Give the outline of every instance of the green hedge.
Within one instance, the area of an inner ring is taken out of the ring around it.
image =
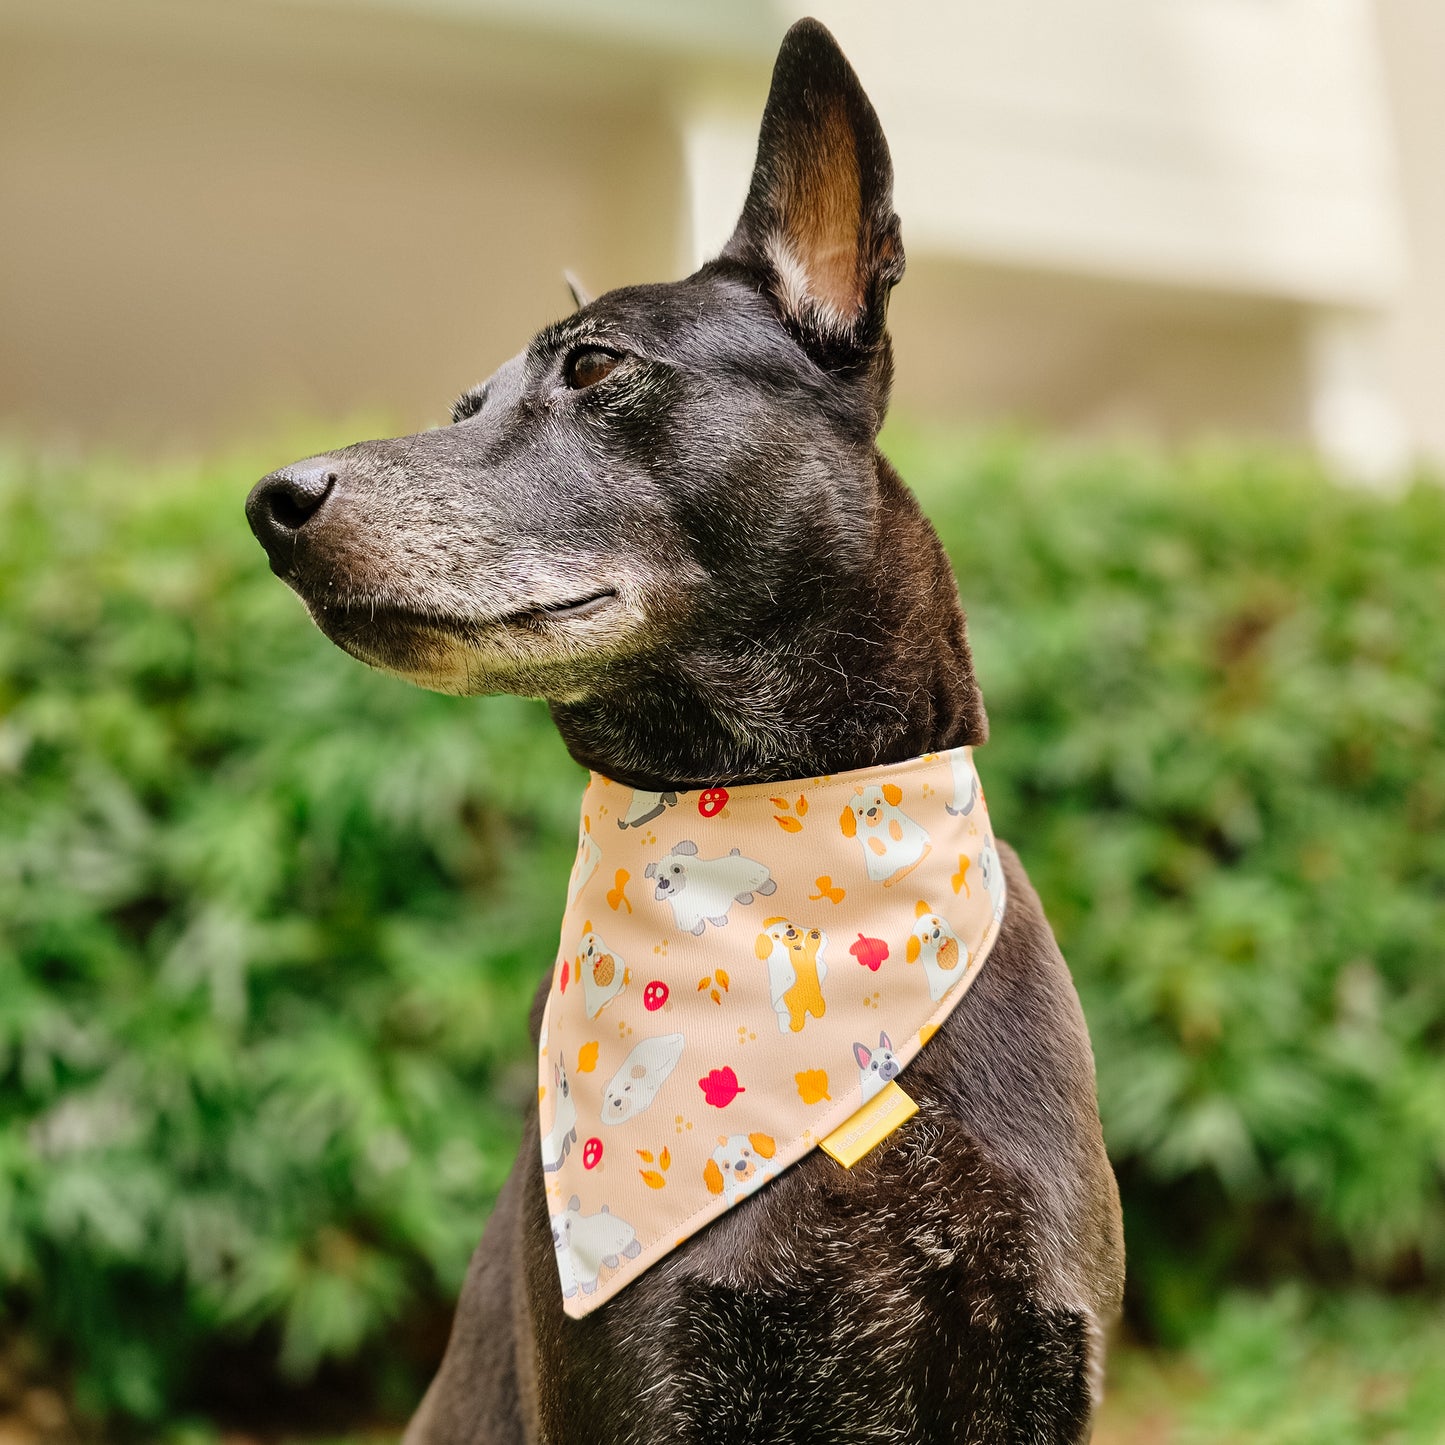
[[[244,529],[240,499],[271,457],[155,475],[112,463],[0,460],[0,1286],[8,1316],[72,1375],[85,1405],[154,1420],[196,1407],[227,1358],[247,1360],[258,1389],[402,1339],[456,1290],[533,1091],[524,1010],[554,946],[580,779],[535,703],[436,698],[366,671],[317,635]],[[1066,451],[1024,439],[894,436],[890,447],[934,514],[957,562],[995,736],[980,758],[996,822],[1030,867],[1076,973],[1094,1035],[1107,1133],[1124,1189],[1135,1323],[1166,1338],[1183,1338],[1226,1286],[1300,1275],[1439,1291],[1445,1275],[1445,493],[1426,484],[1393,501],[1337,490],[1299,461],[1234,454],[1172,458]]]

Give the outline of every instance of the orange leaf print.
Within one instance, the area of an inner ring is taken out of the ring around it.
[[[802,816],[806,814],[808,810],[808,804],[805,796],[800,795],[795,806],[795,810],[798,815]]]
[[[658,1161],[663,1171],[670,1169],[671,1158],[669,1150],[664,1146],[660,1154]]]
[[[579,1051],[577,1070],[581,1073],[588,1073],[594,1070],[598,1061],[599,1049],[599,1041],[590,1041],[582,1046]]]
[[[786,811],[790,806],[788,802],[785,798],[777,797],[772,797],[770,800],[775,807]]]
[[[711,983],[711,977],[710,975],[700,980],[697,986],[697,991],[704,991],[710,987]]]
[[[811,1105],[826,1100],[830,1100],[828,1076],[825,1070],[815,1069],[800,1072],[795,1075],[795,1081],[800,1098],[804,1104]]]
[[[951,882],[953,891],[956,895],[962,890],[971,898],[971,890],[967,882],[967,875],[970,865],[970,861],[966,854],[959,854],[959,871],[952,875]]]
[[[666,1181],[665,1177],[657,1171],[639,1171],[644,1183],[650,1188],[655,1190],[664,1188]]]
[[[796,818],[775,815],[775,820],[784,831],[791,833],[801,832],[803,824]]]
[[[721,996],[717,988],[711,989],[711,997],[715,1004],[720,1004],[721,1000]]]
[[[625,887],[631,876],[627,869],[617,869],[615,875],[615,886],[606,893],[606,900],[613,911],[619,911],[624,905],[629,914],[633,911],[631,902],[626,896]]]
[[[654,1162],[654,1157],[651,1151],[640,1150],[635,1151],[639,1157],[645,1162],[649,1164]]]
[[[836,905],[840,903],[846,895],[846,890],[833,884],[830,875],[823,875],[815,880],[815,885],[819,891],[809,896],[812,901],[819,901],[825,898]]]
[[[730,989],[730,976],[723,969],[717,969],[714,976],[717,982],[725,992]]]

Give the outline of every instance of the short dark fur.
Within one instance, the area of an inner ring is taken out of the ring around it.
[[[875,445],[892,378],[885,303],[904,266],[885,140],[855,76],[823,27],[805,20],[785,38],[764,119],[756,174],[738,229],[719,258],[682,282],[610,292],[552,328],[459,405],[452,428],[360,445],[275,472],[254,489],[247,511],[273,562],[331,638],[366,661],[443,690],[543,695],[574,758],[626,784],[655,789],[814,776],[984,740],[987,728],[951,570],[931,526]],[[1071,1442],[1087,1440],[1102,1376],[1103,1332],[1119,1307],[1123,1264],[1117,1193],[1101,1143],[1089,1042],[1067,970],[1017,858],[1003,847],[1009,902],[998,942],[967,998],[906,1073],[921,1113],[850,1172],[816,1152],[704,1230],[582,1321],[563,1317],[534,1116],[467,1279],[444,1364],[406,1438],[413,1445],[471,1442]]]

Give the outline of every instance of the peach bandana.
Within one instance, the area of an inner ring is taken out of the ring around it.
[[[1003,877],[970,747],[896,764],[800,782],[710,788],[694,794],[637,792],[593,774],[583,800],[580,839],[538,1051],[541,1149],[565,1311],[581,1318],[710,1221],[816,1147],[897,1077],[964,995],[993,943],[1005,905]]]

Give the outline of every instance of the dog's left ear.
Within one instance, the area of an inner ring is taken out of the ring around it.
[[[892,208],[892,167],[881,125],[855,74],[830,33],[817,21],[805,18],[790,28],[782,42],[763,119],[755,168],[742,216],[721,257],[744,265],[762,279],[784,322],[815,358],[830,366],[864,360],[884,340],[888,292],[903,274],[904,258],[898,219]]]
[[[580,310],[590,304],[593,299],[591,294],[575,274],[569,269],[563,269],[563,279],[573,300],[576,309]]]

